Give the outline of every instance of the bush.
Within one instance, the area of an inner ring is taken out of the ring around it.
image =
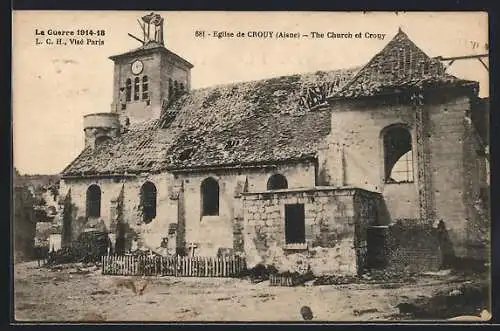
[[[109,237],[106,233],[98,231],[89,231],[81,234],[76,241],[69,247],[65,247],[54,252],[49,252],[47,263],[50,265],[68,263],[82,262],[86,263],[91,262],[99,262],[101,257],[102,256],[107,254],[111,243]]]

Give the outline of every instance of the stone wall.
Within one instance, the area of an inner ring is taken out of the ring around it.
[[[357,187],[383,194],[391,217],[395,218],[406,217],[418,218],[418,198],[416,180],[418,166],[415,149],[416,145],[416,136],[414,124],[414,111],[410,105],[400,104],[396,101],[378,102],[361,100],[354,102],[342,102],[332,106],[332,125],[329,140],[330,149],[336,151],[336,155],[332,155],[327,167],[330,179],[330,185],[345,185]],[[415,182],[402,184],[394,183],[389,184],[384,181],[384,155],[381,133],[383,129],[394,124],[400,124],[408,127],[412,137]]]
[[[380,198],[375,193],[367,192],[355,197],[361,190],[353,188],[347,188],[341,189],[329,187],[319,187],[312,189],[292,189],[275,191],[243,193],[245,250],[248,265],[254,265],[261,263],[273,265],[281,271],[291,271],[294,258],[299,254],[305,258],[316,275],[329,274],[356,274],[363,266],[363,256],[366,252],[366,246],[362,242],[366,226],[372,222],[377,222],[378,208],[378,203],[372,204],[373,207],[364,208],[371,201],[376,201]],[[306,246],[287,245],[285,235],[285,204],[304,204],[305,218],[305,236]]]
[[[280,165],[242,170],[226,170],[199,172],[132,175],[117,177],[83,178],[66,178],[61,181],[61,194],[65,197],[71,187],[71,241],[75,239],[88,226],[100,227],[111,234],[116,234],[117,228],[118,201],[120,196],[122,206],[121,215],[126,234],[125,249],[131,249],[134,239],[141,239],[139,244],[148,248],[158,250],[163,238],[168,238],[168,252],[173,254],[177,250],[186,251],[186,247],[191,244],[197,244],[197,255],[214,256],[220,248],[229,248],[241,253],[243,252],[243,208],[240,195],[243,191],[258,190],[266,190],[267,181],[272,174],[279,173],[287,177],[288,187],[303,188],[310,188],[315,186],[315,177],[314,164],[309,161],[294,164]],[[202,181],[210,176],[218,181],[220,190],[219,215],[201,217],[201,194],[200,189]],[[139,210],[141,186],[147,181],[153,182],[157,190],[157,217],[149,224],[142,222]],[[101,216],[97,219],[86,219],[86,194],[88,187],[93,184],[99,185],[101,192]],[[177,230],[171,233],[173,227]]]
[[[382,193],[387,209],[388,223],[401,219],[411,219],[431,224],[443,218],[458,256],[466,256],[471,247],[482,241],[485,236],[480,233],[489,227],[474,209],[474,202],[481,187],[488,186],[482,178],[486,172],[485,163],[478,159],[476,151],[478,147],[476,136],[466,117],[471,111],[470,95],[458,90],[452,92],[443,90],[425,96],[423,107],[429,121],[423,132],[428,143],[427,165],[428,185],[431,213],[436,218],[432,220],[420,220],[419,203],[418,173],[419,163],[416,150],[415,110],[410,104],[389,98],[382,100],[373,99],[350,101],[339,101],[332,105],[332,127],[327,149],[319,154],[319,164],[324,166],[320,171],[324,182],[329,185],[339,186],[348,185]],[[393,124],[402,124],[408,127],[412,136],[414,183],[384,183],[383,164],[383,148],[381,136],[382,129]],[[328,162],[320,162],[328,157]],[[466,229],[474,229],[472,234]]]
[[[428,134],[431,153],[430,161],[436,213],[436,220],[443,220],[450,237],[455,253],[459,257],[465,257],[475,255],[476,248],[484,252],[484,248],[476,247],[485,244],[481,239],[477,240],[473,239],[482,237],[482,233],[489,233],[489,216],[482,218],[474,208],[475,202],[479,195],[480,187],[486,186],[485,178],[480,178],[479,174],[484,173],[486,166],[478,155],[477,133],[471,126],[469,118],[471,110],[470,98],[466,96],[457,97],[443,101],[443,97],[436,96],[428,106],[430,114],[431,126]]]
[[[185,207],[186,237],[186,243],[192,243],[197,245],[197,255],[211,256],[216,255],[219,248],[231,248],[240,253],[243,253],[243,206],[240,196],[242,192],[263,191],[267,189],[267,181],[272,174],[279,173],[286,176],[289,188],[312,188],[315,184],[315,173],[314,164],[309,162],[303,162],[285,165],[281,165],[241,170],[224,170],[185,172],[176,173],[177,180],[183,183],[183,196]],[[202,216],[201,205],[201,184],[203,180],[210,177],[214,179],[219,183],[219,216]]]
[[[102,224],[102,230],[112,233],[117,232],[117,204],[121,193],[122,195],[122,214],[125,230],[125,249],[131,249],[133,240],[140,239],[140,244],[155,250],[159,248],[163,238],[168,238],[169,250],[175,252],[177,239],[177,232],[169,234],[170,224],[178,224],[178,197],[172,194],[172,188],[175,187],[173,178],[167,174],[145,174],[135,176],[107,178],[97,178],[63,179],[61,186],[61,191],[64,195],[71,188],[72,217],[71,236],[73,241],[87,227],[91,226],[92,221],[96,224]],[[147,181],[152,182],[157,188],[157,208],[156,217],[148,224],[144,223],[139,210],[141,186]],[[86,215],[86,191],[91,184],[97,184],[101,190],[101,215],[98,220],[87,220]]]
[[[114,83],[112,111],[128,116],[132,124],[143,121],[160,117],[162,101],[172,97],[168,95],[169,88],[168,83],[170,78],[174,81],[181,83],[185,86],[185,90],[189,90],[191,83],[190,70],[186,65],[175,59],[175,56],[168,56],[159,51],[153,54],[136,56],[135,58],[122,59],[115,64],[114,73]],[[135,77],[141,78],[139,100],[134,100],[133,93],[133,88],[131,101],[127,103],[126,109],[122,111],[119,96],[119,87],[125,87],[127,78],[131,78],[133,86]],[[136,76],[131,73],[131,61],[136,58],[143,60],[144,68],[140,74]],[[142,97],[142,76],[148,75],[148,84],[149,104]]]

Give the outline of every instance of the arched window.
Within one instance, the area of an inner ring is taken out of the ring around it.
[[[131,101],[132,87],[132,83],[130,78],[129,77],[126,81],[126,100],[127,102]]]
[[[101,213],[101,191],[99,186],[94,184],[94,185],[89,186],[86,193],[86,209],[87,217],[100,217]]]
[[[284,189],[288,188],[288,184],[285,176],[284,176],[280,174],[274,174],[268,179],[267,186],[267,190],[271,190]]]
[[[98,146],[109,142],[113,139],[111,137],[107,136],[100,136],[95,139],[95,145]]]
[[[157,194],[157,190],[154,184],[148,181],[142,185],[140,193],[140,198],[143,216],[143,221],[146,223],[150,223],[156,216]]]
[[[176,98],[179,94],[179,86],[177,81],[174,81],[174,95]]]
[[[134,100],[139,100],[140,88],[140,81],[139,77],[136,77],[134,80]]]
[[[183,93],[185,89],[185,87],[183,83],[180,83],[180,92]]]
[[[169,95],[168,93],[169,97],[170,100],[174,99],[174,91],[173,82],[171,78],[169,78],[168,85]]]
[[[143,100],[147,100],[149,98],[148,87],[148,76],[143,76],[142,81],[142,98]]]
[[[204,180],[201,185],[202,214],[202,216],[210,216],[219,215],[219,186],[216,180],[210,177]]]
[[[413,182],[414,178],[413,169],[412,138],[410,132],[405,128],[401,126],[392,126],[385,129],[382,134],[384,154],[384,179],[386,183]]]

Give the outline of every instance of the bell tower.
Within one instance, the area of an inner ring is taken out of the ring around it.
[[[164,107],[170,102],[182,94],[189,91],[191,87],[191,70],[193,65],[180,56],[167,49],[164,45],[163,32],[164,20],[159,14],[151,13],[142,17],[138,21],[141,28],[142,38],[138,38],[129,33],[128,35],[141,43],[140,47],[121,54],[109,57],[114,63],[113,99],[111,112],[118,113],[122,123],[126,121],[132,124],[159,118]]]

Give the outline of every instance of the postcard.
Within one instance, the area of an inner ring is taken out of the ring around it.
[[[491,319],[490,238],[489,94],[488,15],[484,12],[315,12],[27,11],[13,11],[13,234],[13,317],[15,322],[246,322],[487,321]]]

